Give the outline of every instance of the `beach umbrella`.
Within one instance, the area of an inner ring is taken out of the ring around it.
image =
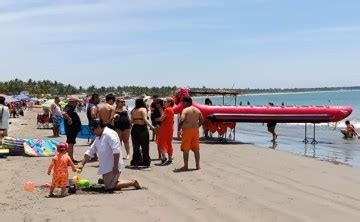
[[[43,109],[44,108],[50,108],[52,103],[54,103],[54,99],[50,99],[46,101],[42,104]]]
[[[50,99],[48,100],[44,103],[42,105],[43,108],[49,108],[52,106],[50,105],[54,103],[54,99]],[[62,108],[64,108],[67,104],[67,103],[63,101],[59,101],[61,102],[59,103]]]
[[[21,95],[14,96],[15,99],[20,100],[28,100],[29,98],[29,96],[20,94]]]
[[[65,108],[65,107],[67,104],[68,103],[64,101],[60,101],[59,103],[61,107],[61,108]]]
[[[36,101],[35,102],[39,101],[39,99],[35,97],[29,99],[32,101]]]
[[[5,103],[18,102],[19,100],[10,96],[4,94],[0,94],[0,96],[5,98]]]

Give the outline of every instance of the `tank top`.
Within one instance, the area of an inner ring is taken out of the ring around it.
[[[62,116],[61,109],[59,105],[55,104],[56,106],[56,108],[54,110],[53,116],[60,116],[61,117]]]

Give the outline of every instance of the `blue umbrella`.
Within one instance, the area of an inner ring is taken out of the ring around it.
[[[21,95],[14,96],[15,99],[20,100],[28,100],[29,98],[29,96],[20,94]]]

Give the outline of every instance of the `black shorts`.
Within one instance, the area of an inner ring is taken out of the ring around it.
[[[76,144],[76,140],[77,134],[73,133],[67,133],[66,136],[67,138],[66,143],[71,144]]]

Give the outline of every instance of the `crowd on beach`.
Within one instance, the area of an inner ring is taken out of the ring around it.
[[[118,190],[129,187],[142,188],[138,180],[119,180],[121,173],[125,167],[124,160],[130,160],[130,167],[140,169],[150,167],[151,163],[149,152],[149,141],[156,141],[158,150],[159,166],[167,166],[173,163],[174,112],[173,107],[177,98],[170,96],[163,99],[153,95],[153,102],[148,106],[144,97],[135,98],[135,107],[129,111],[124,97],[116,97],[112,94],[106,95],[105,102],[101,102],[100,94],[94,93],[88,101],[86,106],[84,102],[77,97],[68,97],[66,107],[61,106],[59,96],[55,98],[49,109],[54,137],[60,137],[60,124],[64,122],[66,141],[60,143],[57,148],[57,154],[53,157],[48,170],[48,174],[54,173],[49,196],[54,196],[53,192],[56,187],[61,188],[61,195],[65,197],[65,188],[69,181],[68,169],[69,165],[74,172],[81,172],[88,162],[98,161],[99,165],[98,174],[103,177],[98,181],[104,185],[105,190]],[[203,126],[204,118],[200,110],[193,106],[191,97],[186,96],[181,99],[184,106],[178,126],[178,133],[181,137],[181,150],[183,154],[183,166],[175,170],[182,171],[190,170],[188,164],[190,151],[194,152],[196,170],[200,169],[199,127]],[[74,160],[74,147],[77,137],[82,125],[78,112],[82,110],[86,107],[86,114],[89,127],[92,133],[89,149],[84,154],[81,160]],[[0,128],[1,136],[6,136],[9,125],[9,119],[13,108],[5,105],[5,98],[0,97]],[[347,137],[358,136],[355,127],[346,121],[347,128],[340,131]],[[276,123],[267,123],[268,130],[273,136],[274,142],[277,137],[275,130]],[[212,105],[211,99],[205,99],[205,105]],[[22,110],[30,109],[24,104]],[[130,149],[130,143],[132,147],[132,157]],[[205,137],[209,132],[205,131]],[[152,131],[152,139],[149,138]]]
[[[143,97],[135,99],[135,106],[130,112],[123,97],[116,97],[111,94],[106,95],[105,102],[101,103],[99,94],[93,94],[89,100],[86,109],[88,124],[92,132],[90,147],[85,153],[82,160],[74,160],[74,147],[77,135],[81,129],[82,124],[78,112],[79,104],[83,101],[76,97],[67,98],[67,105],[63,108],[60,104],[60,98],[56,96],[49,109],[54,137],[60,137],[60,123],[64,123],[66,141],[60,143],[57,148],[57,153],[53,158],[48,170],[49,175],[53,170],[53,178],[49,196],[53,196],[54,187],[61,187],[61,196],[65,195],[65,190],[69,177],[67,169],[70,166],[74,172],[81,172],[88,161],[98,161],[99,165],[98,174],[103,176],[98,182],[104,184],[105,190],[116,190],[131,186],[138,189],[142,188],[137,180],[119,180],[120,175],[124,168],[124,160],[130,159],[130,167],[140,169],[150,167],[151,163],[149,152],[150,135],[149,128],[152,133],[152,141],[156,141],[158,149],[159,166],[167,166],[173,163],[173,155],[174,113],[173,108],[175,101],[173,97],[167,97],[163,100],[154,95],[152,103],[149,107]],[[188,163],[190,150],[194,152],[196,166],[196,170],[200,170],[199,129],[203,122],[203,117],[200,111],[192,105],[192,97],[186,97],[182,99],[184,105],[179,124],[179,132],[182,136],[181,150],[183,154],[184,165],[176,170],[185,171],[189,169]],[[0,97],[1,108],[6,107],[2,112],[2,123],[8,120],[6,113],[11,114]],[[7,135],[8,125],[2,124],[1,127],[3,136]],[[130,142],[132,146],[132,156],[130,156]],[[125,148],[125,154],[121,148]]]

